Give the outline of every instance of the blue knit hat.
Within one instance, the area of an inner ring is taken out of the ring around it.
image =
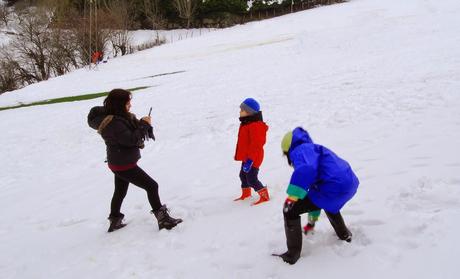
[[[246,111],[251,114],[254,114],[259,112],[260,110],[260,106],[258,102],[254,99],[252,98],[248,98],[244,100],[240,106],[240,108]]]

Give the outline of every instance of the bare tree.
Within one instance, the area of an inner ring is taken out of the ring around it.
[[[18,17],[17,33],[8,45],[2,49],[1,56],[2,61],[1,65],[1,74],[2,90],[5,90],[49,79],[51,77],[64,74],[78,67],[80,63],[77,58],[78,46],[78,42],[76,36],[72,31],[61,28],[52,27],[52,12],[44,8],[32,8],[27,10],[23,10]],[[11,81],[12,77],[15,81],[14,86]]]
[[[53,73],[53,75],[57,76],[65,74],[78,67],[83,64],[81,60],[78,59],[78,51],[79,47],[77,35],[71,30],[67,30],[58,28],[54,28],[50,34],[50,53],[51,55],[49,63]]]
[[[163,27],[164,18],[163,17],[161,12],[160,1],[161,0],[142,0],[141,12],[145,15],[152,25],[152,29],[155,30],[160,28]]]
[[[64,23],[69,24],[68,30],[71,30],[76,41],[77,47],[77,61],[83,65],[87,65],[90,63],[92,52],[97,51],[105,52],[107,44],[109,41],[110,32],[107,27],[112,20],[106,11],[101,8],[98,1],[86,2],[86,1],[82,4],[85,5],[83,13],[74,10],[72,15],[65,15]],[[70,22],[69,18],[73,18]]]
[[[17,29],[18,35],[11,41],[10,46],[14,50],[16,58],[20,65],[18,70],[21,74],[23,80],[30,83],[46,80],[50,77],[51,71],[49,64],[51,54],[49,50],[50,38],[49,26],[51,22],[48,12],[42,9],[32,9],[27,12],[24,10],[22,14],[18,16],[19,22]]]
[[[1,60],[0,61],[0,94],[4,93],[4,92],[16,90],[21,85],[19,84],[18,83],[18,78],[16,72],[16,62],[13,60],[8,59],[4,54],[5,53],[1,53],[0,56]]]
[[[72,0],[41,0],[43,5],[51,12],[52,21],[50,33],[50,49],[51,56],[50,63],[54,75],[62,75],[82,65],[85,65],[86,59],[79,56],[80,46],[78,33],[76,30],[82,21],[81,16],[77,10],[72,4]]]
[[[0,27],[3,23],[4,26],[8,26],[9,20],[10,22],[11,13],[10,9],[5,5],[4,4],[0,4]]]
[[[90,44],[93,51],[95,51],[96,45],[99,51],[105,52],[106,48],[106,45],[109,40],[109,31],[101,29],[97,32],[90,32],[86,24],[85,23],[85,19],[82,18],[72,29],[73,34],[76,36],[77,46],[78,47],[77,51],[78,61],[84,65],[88,65],[90,62],[90,58],[92,54],[90,50]]]
[[[174,5],[179,14],[179,17],[185,19],[187,22],[187,28],[189,28],[194,16],[199,3],[200,3],[200,0],[174,0]]]
[[[109,39],[112,45],[115,57],[119,53],[122,55],[128,54],[130,52],[131,46],[130,47],[131,38],[129,34],[129,29],[133,23],[131,11],[131,7],[133,6],[133,0],[113,0],[111,1],[103,0],[104,7],[108,14],[108,20],[105,24],[105,26],[109,32]]]
[[[131,43],[131,37],[128,32],[127,30],[112,30],[110,33],[110,41],[112,45],[115,58],[119,54],[124,55],[128,54],[132,52]]]

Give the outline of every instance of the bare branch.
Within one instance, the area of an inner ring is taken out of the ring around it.
[[[174,5],[179,14],[179,18],[180,17],[187,20],[187,28],[189,28],[194,16],[200,0],[174,0]]]
[[[7,27],[9,22],[11,18],[11,10],[5,5],[0,4],[0,26],[3,25],[6,27]]]

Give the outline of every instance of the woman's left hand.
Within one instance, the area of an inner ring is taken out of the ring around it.
[[[150,125],[151,125],[151,117],[149,116],[145,116],[140,119],[146,122]]]

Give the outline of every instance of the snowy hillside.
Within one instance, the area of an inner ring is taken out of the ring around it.
[[[105,147],[99,135],[87,126],[86,115],[91,107],[102,104],[102,99],[0,111],[1,148],[0,187],[1,220],[0,225],[0,278],[383,278],[458,278],[460,195],[460,16],[460,2],[456,0],[354,0],[348,3],[324,7],[273,19],[230,28],[112,60],[94,70],[83,69],[0,96],[0,107],[52,98],[107,91],[116,88],[151,87],[134,93],[132,110],[139,116],[145,115],[151,105],[157,142],[148,142],[139,165],[159,182],[161,199],[183,223],[171,231],[158,231],[143,190],[131,186],[122,208],[129,226],[112,234],[106,233],[110,199],[113,191],[113,176],[104,163]],[[290,266],[269,254],[286,250],[281,208],[291,171],[281,154],[280,143],[283,133],[300,125],[310,131],[313,140],[330,148],[350,162],[361,182],[357,195],[341,212],[355,238],[351,244],[338,241],[325,215],[321,216],[314,235],[304,237],[302,256],[296,265]],[[239,195],[239,164],[233,161],[238,125],[239,104],[246,96],[260,100],[266,123],[270,126],[260,178],[268,185],[272,201],[252,208],[249,201],[236,203],[231,200]],[[185,72],[154,77],[149,76],[179,71]]]

